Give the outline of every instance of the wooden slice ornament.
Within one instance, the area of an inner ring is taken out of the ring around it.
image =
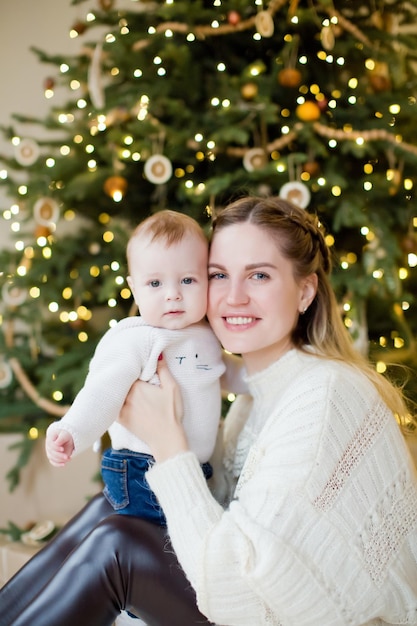
[[[271,37],[274,33],[274,23],[273,18],[270,12],[266,10],[263,10],[258,12],[255,18],[255,26],[258,32],[262,37],[267,38]]]
[[[39,156],[40,152],[38,143],[34,140],[29,138],[25,138],[20,140],[19,144],[15,146],[14,153],[15,158],[17,162],[21,165],[26,166],[30,166],[34,164],[37,160]]]
[[[173,170],[171,161],[165,156],[161,154],[154,154],[146,160],[144,167],[144,173],[147,179],[152,183],[158,185],[166,183],[172,177]]]
[[[252,148],[245,153],[243,160],[243,165],[246,171],[250,172],[261,169],[266,166],[267,160],[267,156],[265,152],[262,148]]]
[[[12,369],[9,364],[6,360],[0,360],[0,388],[3,389],[7,388],[11,383],[13,379],[13,374]]]
[[[59,206],[57,202],[53,198],[47,197],[40,197],[36,202],[33,208],[33,213],[35,221],[38,225],[44,226],[50,228],[52,224],[56,224],[59,218]]]
[[[310,201],[311,195],[309,190],[306,185],[299,181],[290,181],[282,186],[279,192],[279,196],[284,199],[289,201],[303,209],[307,207]]]

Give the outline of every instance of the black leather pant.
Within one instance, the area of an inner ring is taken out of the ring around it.
[[[103,495],[99,494],[77,515],[0,590],[0,626],[110,626],[124,608],[141,618],[150,626],[189,626],[209,623],[196,607],[195,595],[182,570],[169,543],[165,529],[136,517],[115,514]]]

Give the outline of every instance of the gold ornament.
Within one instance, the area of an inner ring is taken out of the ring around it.
[[[248,82],[250,83],[245,83],[241,88],[241,93],[242,97],[246,100],[253,100],[258,94],[258,86],[257,84],[253,82]]]
[[[319,106],[315,102],[309,101],[305,101],[305,102],[297,106],[295,113],[300,120],[307,122],[312,121],[316,121],[320,118],[321,112]]]

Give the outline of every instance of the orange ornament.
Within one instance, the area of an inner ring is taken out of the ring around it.
[[[304,163],[302,168],[304,172],[308,173],[311,176],[317,176],[320,171],[320,166],[318,162],[313,160],[305,163]]]
[[[297,106],[295,113],[299,119],[306,122],[319,120],[321,113],[319,106],[315,102],[309,101],[305,101],[305,102]]]
[[[108,177],[104,183],[103,188],[106,194],[113,198],[117,195],[121,195],[122,197],[126,194],[128,184],[126,178],[121,176],[115,175]]]
[[[257,96],[258,92],[258,88],[257,84],[253,82],[248,82],[250,83],[245,83],[241,88],[241,93],[242,97],[246,100],[251,100],[255,98]]]
[[[390,75],[388,64],[384,62],[376,62],[374,68],[368,72],[369,82],[372,88],[376,92],[380,92],[389,91],[392,85]]]
[[[300,85],[302,78],[301,72],[295,68],[286,67],[280,70],[277,77],[278,81],[282,86],[292,88],[298,87]]]
[[[35,229],[35,238],[37,239],[41,237],[45,237],[46,238],[50,236],[51,234],[51,229],[44,225],[37,225]]]

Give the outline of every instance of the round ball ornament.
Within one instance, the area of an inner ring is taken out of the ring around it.
[[[154,154],[145,162],[144,169],[145,176],[151,183],[159,185],[167,182],[172,177],[173,170],[171,161],[165,156],[161,154]]]
[[[257,84],[253,82],[250,82],[243,84],[240,91],[243,98],[248,101],[253,100],[258,94],[259,89]]]
[[[112,9],[114,4],[114,0],[99,0],[99,7],[105,11],[108,11]]]
[[[388,64],[384,62],[375,62],[374,68],[368,72],[368,76],[369,82],[372,88],[376,92],[382,92],[389,91],[392,85],[391,80]]]
[[[299,86],[301,82],[302,78],[301,72],[295,68],[288,67],[280,70],[277,77],[279,84],[285,87],[291,88],[295,88]]]
[[[7,388],[11,383],[13,379],[13,375],[12,370],[8,362],[4,360],[0,360],[0,388],[3,389]]]
[[[307,186],[302,183],[298,181],[290,181],[282,186],[279,192],[279,196],[284,199],[304,209],[308,206],[311,197],[310,192]]]
[[[305,162],[302,167],[303,171],[314,177],[318,175],[320,171],[320,166],[318,162],[313,160]]]
[[[401,240],[400,244],[403,251],[407,254],[413,253],[417,253],[417,237],[414,233],[409,233]]]
[[[230,10],[227,15],[227,20],[230,25],[236,26],[241,20],[241,16],[238,11],[234,10]]]
[[[118,197],[122,198],[125,194],[127,190],[128,186],[128,182],[126,178],[122,176],[118,175],[114,175],[107,178],[103,184],[103,188],[106,194],[112,198]]]
[[[35,229],[35,237],[37,241],[40,238],[48,238],[52,233],[51,229],[47,226],[38,224]]]
[[[72,29],[72,30],[76,32],[78,35],[82,35],[87,29],[87,25],[85,22],[77,21],[73,24]]]
[[[243,161],[243,165],[246,171],[250,172],[261,169],[265,166],[267,162],[267,158],[264,150],[260,148],[252,148],[246,152]]]
[[[255,18],[255,26],[259,34],[263,37],[267,38],[271,37],[274,33],[274,23],[272,15],[269,11],[264,10],[258,12]]]
[[[49,227],[57,222],[59,218],[59,207],[57,202],[53,198],[45,197],[41,197],[35,202],[33,209],[33,213],[36,224],[43,226]]]
[[[312,121],[316,121],[320,118],[321,114],[320,107],[314,102],[310,101],[306,101],[303,103],[298,105],[295,112],[298,118],[303,121],[308,122]]]
[[[55,85],[55,79],[52,77],[46,77],[44,80],[43,86],[45,91],[52,90],[54,89]]]
[[[40,152],[39,146],[35,140],[27,138],[21,140],[17,146],[15,146],[14,153],[16,161],[21,165],[26,166],[30,166],[34,164],[37,160],[39,156]]]

